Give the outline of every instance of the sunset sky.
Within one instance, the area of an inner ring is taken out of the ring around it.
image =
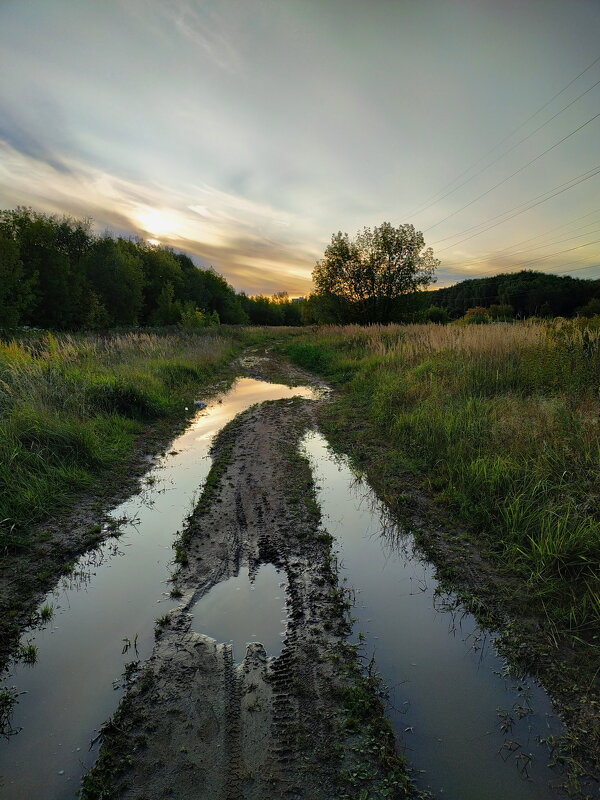
[[[0,0],[0,208],[28,205],[42,211],[93,217],[96,229],[144,237],[189,252],[199,265],[214,265],[239,291],[308,293],[311,270],[335,230],[354,233],[364,225],[414,223],[442,261],[437,285],[505,270],[531,268],[583,277],[600,277],[600,2],[589,0],[168,0]]]

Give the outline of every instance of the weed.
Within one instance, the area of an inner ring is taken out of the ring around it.
[[[17,701],[17,692],[15,688],[4,686],[0,688],[0,736],[7,738],[16,732],[12,727],[11,720],[14,707]]]
[[[30,643],[28,644],[22,645],[18,648],[17,653],[17,658],[24,662],[24,663],[32,665],[36,663],[38,655],[38,647],[35,645]]]
[[[173,333],[165,335],[130,333],[105,337],[85,335],[32,336],[0,345],[0,521],[0,547],[15,550],[27,549],[31,543],[26,533],[33,523],[71,504],[79,492],[93,487],[97,476],[107,472],[129,454],[142,424],[163,417],[181,418],[185,406],[196,394],[200,385],[207,382],[246,344],[268,339],[273,334],[252,329],[236,330],[223,327],[218,333]]]

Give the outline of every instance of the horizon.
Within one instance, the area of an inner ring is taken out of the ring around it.
[[[596,280],[600,274],[600,207],[595,208],[599,180],[600,6],[578,1],[534,0],[528,4],[487,2],[367,3],[358,0],[247,2],[177,0],[166,8],[157,0],[110,0],[102,4],[35,0],[26,4],[8,0],[0,9],[3,73],[12,77],[0,89],[0,207],[24,205],[44,212],[94,218],[94,231],[135,236],[188,253],[199,267],[214,266],[237,290],[256,295],[288,290],[290,296],[306,296],[311,290],[310,273],[336,230],[350,233],[388,221],[414,224],[441,262],[433,290],[465,280],[525,269]]]

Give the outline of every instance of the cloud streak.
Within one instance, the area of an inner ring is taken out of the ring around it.
[[[413,223],[429,241],[443,241],[439,284],[515,264],[507,253],[498,258],[492,253],[595,207],[595,193],[590,181],[458,247],[443,246],[485,220],[587,170],[598,161],[597,133],[591,125],[535,166],[472,205],[467,203],[577,125],[589,109],[578,103],[467,186],[422,213],[407,217],[405,210],[418,207],[531,114],[532,103],[548,98],[594,58],[600,10],[588,5],[535,0],[504,11],[504,4],[483,1],[474,15],[470,0],[367,4],[358,0],[173,0],[111,0],[73,5],[71,0],[46,0],[36,3],[0,2],[0,70],[11,79],[0,83],[0,206],[28,204],[45,211],[93,217],[98,227],[148,237],[190,252],[203,264],[212,264],[238,288],[253,292],[281,290],[304,294],[310,289],[310,271],[335,230],[354,232],[366,225]],[[576,254],[585,264],[600,260],[600,248]],[[559,269],[565,261],[547,259],[543,269]],[[583,100],[595,105],[600,90],[594,88]],[[465,209],[438,227],[437,222],[464,205]]]
[[[57,169],[40,154],[36,156],[17,151],[5,142],[0,144],[0,179],[9,205],[27,205],[53,213],[64,213],[77,217],[93,217],[96,229],[101,231],[108,227],[119,232],[153,239],[196,256],[202,265],[212,265],[239,289],[250,293],[287,290],[293,293],[306,294],[310,286],[309,274],[315,254],[291,241],[275,240],[266,235],[271,225],[279,228],[289,226],[288,217],[267,206],[256,204],[206,185],[189,187],[188,192],[169,190],[165,186],[144,184],[121,178],[66,158],[63,168]],[[164,221],[165,230],[158,229]]]

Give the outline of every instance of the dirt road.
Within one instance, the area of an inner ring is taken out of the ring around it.
[[[131,680],[129,691],[114,718],[105,728],[101,753],[96,767],[84,780],[83,798],[179,798],[189,800],[263,800],[267,798],[341,798],[369,790],[369,797],[405,797],[411,795],[402,760],[395,755],[392,733],[384,718],[376,681],[363,674],[355,649],[347,642],[348,606],[344,592],[339,588],[330,537],[320,529],[309,466],[296,447],[315,410],[310,402],[296,399],[262,404],[241,415],[222,431],[214,445],[214,462],[202,496],[177,546],[178,570],[174,578],[174,594],[181,597],[180,605],[160,624],[152,657]],[[234,663],[231,647],[192,631],[192,607],[211,587],[247,566],[250,572],[269,562],[286,574],[289,623],[280,657],[268,657],[261,644],[250,645],[241,664]]]

